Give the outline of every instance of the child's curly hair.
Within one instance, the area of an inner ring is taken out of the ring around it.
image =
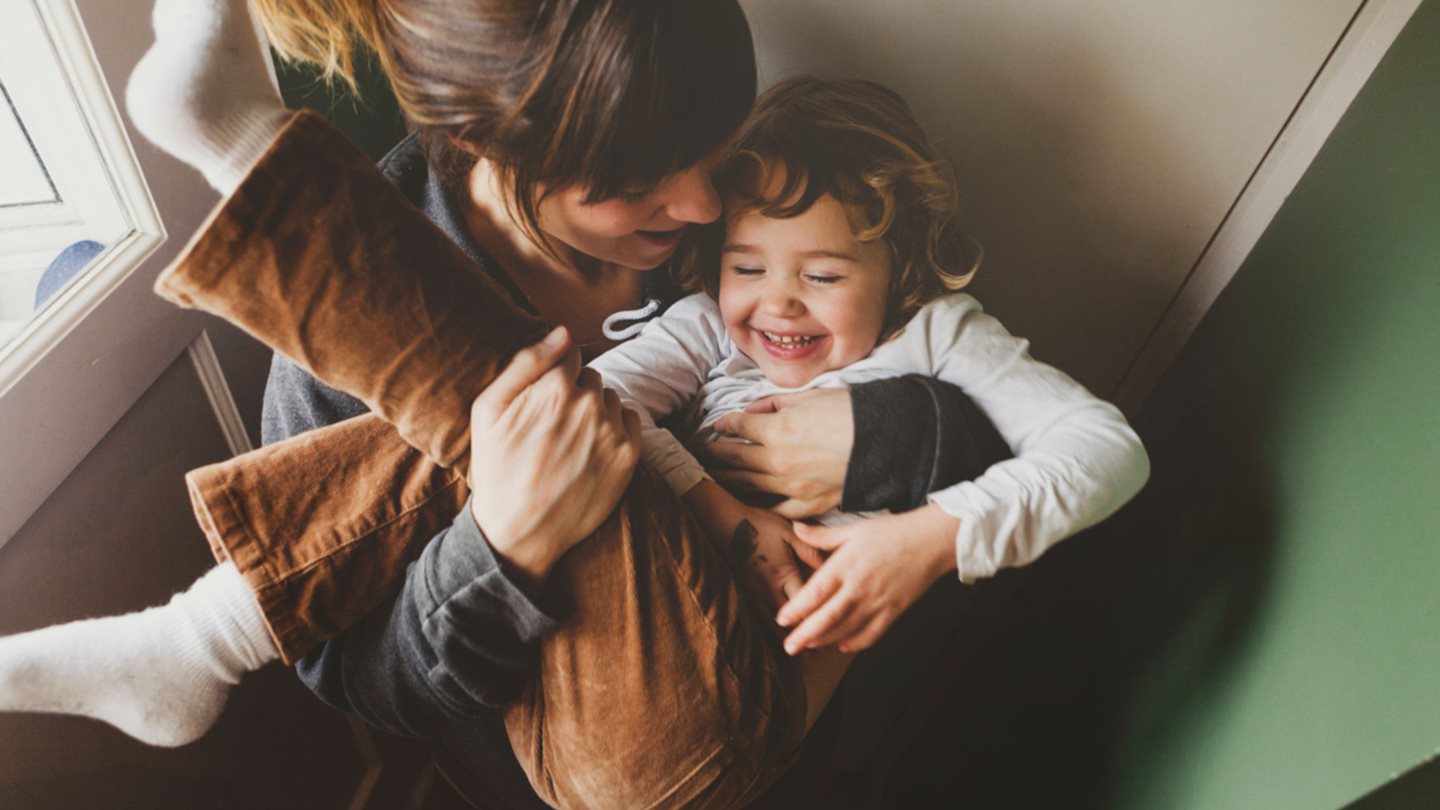
[[[763,94],[733,140],[716,182],[727,201],[726,218],[753,212],[780,219],[802,215],[824,194],[846,205],[856,237],[861,241],[884,240],[894,268],[882,340],[892,335],[925,303],[966,286],[978,269],[982,254],[978,245],[959,230],[955,184],[947,163],[939,159],[901,95],[870,81],[799,77],[782,82]],[[724,220],[697,230],[677,257],[675,274],[682,287],[717,296]],[[777,194],[765,195],[777,170],[785,179]]]

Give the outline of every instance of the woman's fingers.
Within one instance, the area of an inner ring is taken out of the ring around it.
[[[786,536],[786,541],[799,559],[812,570],[819,570],[824,564],[826,557],[814,547],[794,538]]]
[[[748,409],[743,412],[733,412],[722,416],[715,425],[715,429],[723,434],[759,444],[764,444],[763,437],[765,426],[773,411],[752,412]]]
[[[836,638],[843,638],[849,635],[848,626],[857,606],[856,602],[848,597],[845,591],[841,589],[828,598],[791,632],[784,641],[785,650],[792,656],[807,649],[823,646]]]
[[[785,395],[778,395],[776,396],[766,397],[753,402],[744,409],[744,413],[755,414],[774,413],[778,411],[782,400]]]
[[[800,622],[812,613],[838,591],[842,583],[839,578],[822,567],[814,574],[797,595],[784,606],[777,616],[777,622],[783,626],[791,626]]]
[[[627,407],[622,409],[622,416],[624,427],[629,438],[632,443],[637,444],[641,441],[642,425],[639,415],[633,410]]]
[[[617,504],[639,460],[640,419],[623,407],[619,397],[605,389],[597,372],[580,368],[580,355],[566,331],[560,328],[540,344],[521,350],[472,406],[471,509],[496,551],[536,583],[541,582],[559,557],[594,531]]]
[[[599,373],[591,368],[587,367],[579,370],[576,377],[577,381],[577,387],[587,391],[592,392],[598,396],[604,391],[603,381]],[[577,350],[575,356],[578,362],[579,354]]]
[[[830,527],[799,522],[793,522],[792,526],[798,539],[805,544],[827,552],[836,550],[848,540],[850,534],[848,526]]]
[[[481,418],[494,419],[504,412],[515,399],[565,358],[568,350],[572,348],[568,331],[562,326],[553,330],[540,342],[520,350],[494,380],[477,398],[472,410],[484,410]]]
[[[791,497],[769,508],[782,517],[792,520],[801,520],[818,516],[831,510],[824,505],[807,499]]]
[[[775,395],[763,398],[750,404],[741,412],[727,414],[717,421],[716,430],[759,443],[764,443],[763,439],[764,433],[774,421],[764,417],[778,413],[785,408],[816,396],[820,391],[812,390],[796,393]]]
[[[745,470],[723,469],[718,469],[711,471],[713,476],[718,483],[733,491],[737,489],[745,491],[758,492],[775,492],[781,483],[780,479],[768,474],[751,472]]]
[[[730,468],[765,474],[771,473],[768,463],[768,454],[763,446],[736,441],[716,441],[708,444],[705,449],[705,455],[724,466]]]
[[[583,364],[580,347],[572,343],[567,346],[561,356],[560,363],[565,370],[567,380],[574,381],[580,378]],[[594,372],[598,383],[598,372]]]

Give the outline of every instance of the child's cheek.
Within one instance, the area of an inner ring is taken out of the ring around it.
[[[748,332],[745,324],[750,314],[743,301],[743,296],[737,294],[735,285],[727,282],[722,273],[718,293],[718,304],[723,323],[732,341],[742,343]]]
[[[866,357],[877,347],[884,322],[883,307],[875,307],[870,301],[849,301],[838,315],[832,333],[843,337],[839,347],[840,351],[836,361],[840,366],[847,366]]]

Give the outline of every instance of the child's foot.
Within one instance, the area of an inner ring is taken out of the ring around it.
[[[144,743],[160,746],[179,746],[200,738],[218,719],[230,689],[242,676],[279,657],[251,591],[233,565],[225,564],[212,570],[165,605],[137,613],[73,622],[0,639],[0,710],[60,713],[86,716],[105,721]]]
[[[170,154],[201,171],[212,186],[225,195],[234,190],[290,117],[271,79],[270,57],[257,35],[245,0],[157,0],[152,17],[157,39],[135,68],[127,89],[127,103],[133,123],[150,140]]]

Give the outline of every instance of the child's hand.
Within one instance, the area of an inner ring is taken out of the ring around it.
[[[733,555],[746,573],[751,588],[761,596],[772,610],[777,610],[802,590],[804,582],[792,545],[799,545],[789,521],[767,510],[746,507],[748,514],[737,526],[731,539]]]
[[[801,590],[804,583],[792,546],[802,547],[792,530],[790,521],[766,510],[747,506],[714,482],[707,479],[685,494],[684,499],[711,539],[729,553],[746,576],[747,584],[775,610]]]
[[[796,627],[785,640],[785,649],[792,654],[837,643],[840,652],[854,653],[872,646],[904,611],[920,598],[938,578],[955,567],[954,539],[959,523],[932,504],[907,513],[878,516],[835,528],[793,523],[798,539],[819,550],[833,552],[798,593],[781,610],[776,620],[784,627]]]

